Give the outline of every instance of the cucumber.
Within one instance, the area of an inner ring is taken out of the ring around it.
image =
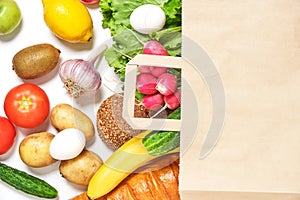
[[[0,162],[0,179],[4,182],[5,182],[11,186],[12,186],[18,190],[22,191],[28,194],[43,198],[53,198],[57,197],[58,193],[56,189],[43,180],[29,174],[23,171],[21,171],[17,169],[4,164]]]
[[[150,155],[154,156],[158,156],[163,155],[170,151],[174,150],[180,146],[180,131],[152,131],[147,135],[143,138],[142,143]],[[168,119],[180,119],[180,115],[181,111],[180,107],[174,111],[170,114],[168,115]]]
[[[154,156],[158,156],[166,154],[166,153],[175,149],[180,146],[180,132],[178,131],[160,131],[158,132],[152,132],[144,138],[143,138],[142,142],[145,147],[150,155]]]

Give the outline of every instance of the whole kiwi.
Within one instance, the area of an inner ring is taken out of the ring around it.
[[[12,60],[13,65],[13,69],[17,75],[19,77],[23,79],[32,79],[40,77],[45,75],[54,69],[57,65],[59,61],[61,51],[52,45],[47,43],[41,43],[43,44],[38,44],[26,47],[15,54]]]

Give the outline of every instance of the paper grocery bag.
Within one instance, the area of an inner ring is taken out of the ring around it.
[[[181,199],[222,200],[288,200],[300,199],[300,75],[300,0],[263,0],[259,1],[251,0],[236,1],[224,0],[184,0],[183,5],[183,34],[202,47],[214,64],[222,81],[225,98],[220,100],[225,104],[224,118],[219,139],[211,153],[202,160],[199,155],[201,148],[212,123],[212,117],[215,111],[212,105],[212,97],[208,86],[205,81],[209,76],[205,77],[197,72],[194,68],[189,68],[189,81],[197,100],[198,113],[196,133],[181,152],[179,183]],[[183,57],[192,55],[192,50],[184,43]],[[186,143],[190,138],[184,136],[181,142]],[[211,79],[216,75],[212,74]]]

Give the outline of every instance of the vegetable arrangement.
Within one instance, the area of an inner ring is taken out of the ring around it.
[[[125,77],[125,66],[129,60],[139,53],[166,56],[179,56],[181,52],[181,0],[150,0],[142,1],[104,0],[100,1],[81,0],[84,5],[99,3],[101,13],[103,17],[102,27],[109,29],[114,42],[111,46],[101,45],[93,51],[87,59],[70,59],[62,57],[65,43],[60,43],[55,45],[48,43],[39,43],[19,49],[12,58],[12,70],[22,83],[11,88],[7,93],[4,100],[3,109],[6,117],[0,117],[0,156],[16,149],[21,161],[30,168],[57,167],[62,177],[72,184],[85,186],[89,197],[94,199],[108,193],[113,190],[125,179],[145,164],[161,157],[179,152],[180,131],[155,131],[131,130],[118,116],[115,120],[114,126],[105,123],[102,127],[108,133],[115,132],[119,136],[111,138],[117,145],[112,148],[112,155],[105,161],[97,153],[89,149],[95,139],[94,121],[84,112],[64,102],[53,104],[42,84],[53,78],[49,74],[58,75],[71,100],[76,104],[78,98],[87,94],[95,95],[98,90],[102,88],[102,76],[97,70],[95,63],[104,53],[105,59],[122,81]],[[140,116],[149,117],[148,110],[172,109],[169,119],[180,119],[180,70],[167,68],[162,66],[139,66],[139,72],[137,93],[141,98],[136,107],[139,111]],[[56,1],[51,5],[48,0],[43,0],[44,21],[52,33],[60,39],[70,43],[87,43],[92,40],[92,22],[87,9],[77,2],[73,6],[65,2],[74,2],[74,0],[62,1]],[[19,190],[34,196],[45,198],[55,198],[59,195],[58,190],[41,179],[28,173],[9,166],[0,162],[0,179]],[[76,28],[86,28],[87,32],[82,32],[76,36],[78,29],[69,28],[67,32],[60,32],[67,27],[62,27],[58,24],[63,21],[68,21],[68,25],[75,25],[71,16],[64,16],[62,20],[57,20],[57,13],[52,10],[58,6],[62,6],[78,17],[84,11],[84,19],[89,22],[84,26]],[[94,116],[97,124],[105,117],[115,117],[115,108],[111,107],[111,115],[106,115],[101,113]],[[16,140],[18,132],[26,132]],[[128,135],[124,136],[122,131],[129,131]],[[140,17],[146,11],[150,14]],[[105,142],[104,137],[100,137],[101,141]],[[116,171],[120,166],[123,171]],[[172,191],[177,196],[179,191]],[[145,19],[147,24],[140,23]],[[102,111],[107,111],[105,105]],[[52,127],[56,131],[49,131]],[[116,131],[117,126],[120,130]]]
[[[124,2],[123,0],[102,0],[99,5],[103,16],[102,27],[105,28],[109,28],[113,38],[114,43],[105,53],[105,58],[108,63],[115,71],[115,73],[119,75],[121,80],[124,80],[125,71],[125,67],[129,60],[130,60],[136,55],[140,53],[146,53],[158,55],[162,55],[161,52],[148,52],[148,46],[154,46],[156,50],[158,46],[162,46],[165,48],[169,56],[177,56],[181,54],[181,0],[142,0],[128,1]],[[130,18],[131,13],[137,8],[146,4],[159,5],[165,14],[166,22],[162,30],[156,31],[149,34],[143,34],[131,29]],[[126,4],[126,9],[124,9],[124,4]],[[146,48],[146,52],[142,51]]]

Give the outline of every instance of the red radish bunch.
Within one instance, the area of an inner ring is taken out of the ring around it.
[[[146,95],[142,99],[141,103],[149,110],[157,111],[160,109],[164,110],[166,108],[173,110],[180,106],[180,102],[180,89],[179,91],[176,77],[172,74],[167,72],[168,68],[166,67],[156,67],[152,66],[148,68],[152,70],[145,70],[145,66],[139,66],[139,74],[137,77],[137,89],[140,93]],[[156,73],[156,71],[163,71],[163,73]]]
[[[157,114],[166,108],[173,110],[180,106],[180,90],[178,90],[178,86],[176,77],[172,74],[167,72],[169,68],[165,67],[151,66],[145,66],[143,65],[138,67],[139,74],[137,77],[137,90],[141,93],[145,95],[141,102],[148,110],[158,111]],[[159,42],[155,40],[151,40],[146,43],[144,43],[133,33],[140,42],[144,45],[143,50],[143,54],[158,55],[163,56],[167,56],[169,55],[166,49]],[[159,111],[157,110],[162,109]]]

